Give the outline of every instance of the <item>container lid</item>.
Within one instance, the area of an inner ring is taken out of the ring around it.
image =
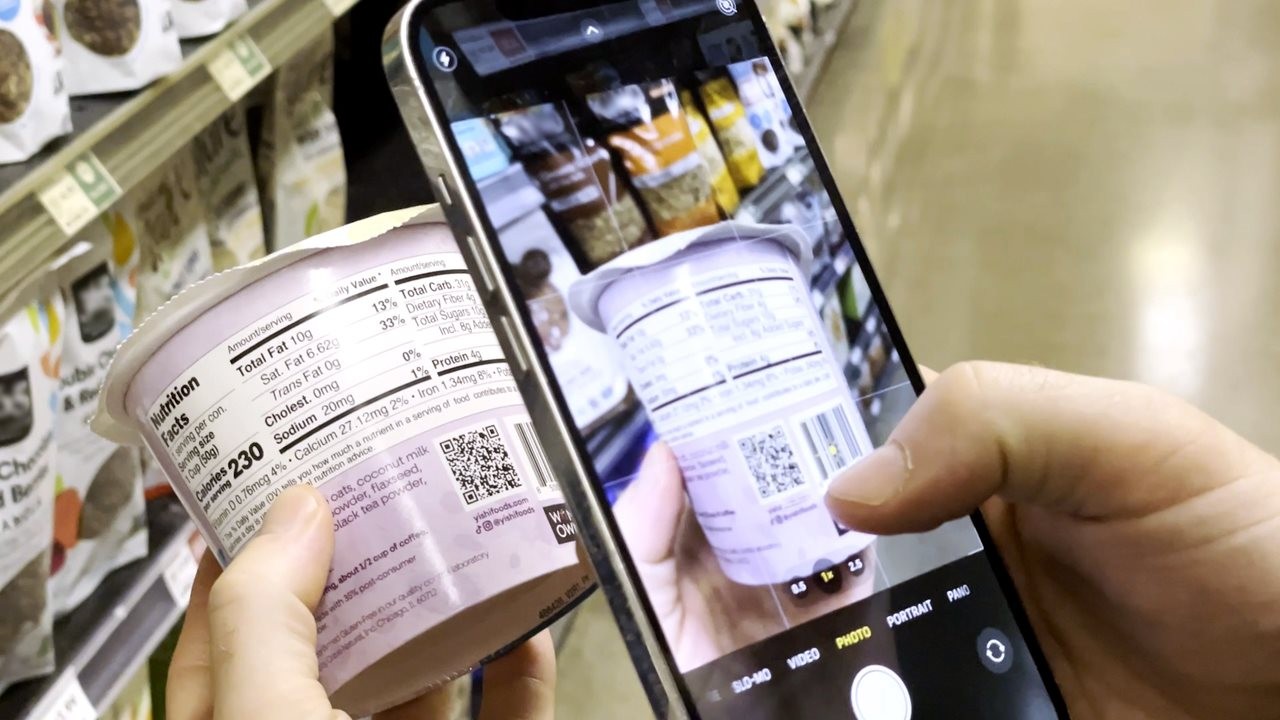
[[[142,438],[125,405],[125,398],[135,376],[151,357],[179,330],[242,288],[290,264],[321,251],[352,245],[381,236],[398,227],[443,222],[443,214],[437,204],[388,212],[331,230],[247,264],[218,273],[188,287],[144,319],[118,349],[108,368],[96,411],[90,422],[91,430],[118,444],[140,445]]]
[[[684,231],[632,248],[589,273],[574,283],[569,290],[569,304],[573,312],[588,325],[599,332],[606,332],[599,310],[600,297],[613,281],[635,270],[656,265],[695,245],[728,240],[772,240],[794,255],[803,277],[807,277],[812,260],[812,252],[809,239],[799,228],[788,224],[767,225],[732,221],[725,221],[717,224]]]

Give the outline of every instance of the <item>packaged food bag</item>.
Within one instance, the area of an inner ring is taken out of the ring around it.
[[[0,407],[0,466],[9,470],[0,475],[0,692],[14,682],[48,673],[54,669],[52,633],[53,605],[48,595],[49,549],[53,528],[56,461],[55,421],[58,399],[60,336],[63,311],[56,287],[44,277],[0,301]]]
[[[218,32],[247,11],[248,7],[246,0],[172,0],[172,13],[177,34],[181,38],[195,38],[207,36]]]
[[[727,217],[731,217],[740,204],[740,196],[733,180],[730,175],[723,155],[713,136],[707,121],[693,99],[692,93],[687,90],[682,90],[680,96],[686,121],[698,152],[707,166],[711,179],[713,191],[716,203]]]
[[[0,0],[0,164],[26,161],[52,139],[72,131],[70,109],[62,74],[62,64],[55,39],[47,28],[42,8],[33,0]]]
[[[344,154],[338,126],[332,110],[333,46],[332,32],[328,31],[276,73],[265,110],[258,159],[258,172],[269,248],[277,250],[324,231],[338,227],[345,222],[347,183]]]
[[[691,136],[674,84],[667,79],[641,85],[628,85],[587,96],[587,104],[608,129],[607,143],[620,157],[647,210],[659,236],[716,223],[720,220],[712,192],[711,175]]]
[[[182,55],[171,12],[171,0],[51,0],[57,19],[57,33],[63,48],[66,86],[71,96],[135,90],[177,69],[182,64]]]
[[[57,463],[59,480],[55,500],[56,513],[50,573],[51,593],[56,615],[67,614],[94,591],[109,572],[147,554],[147,536],[140,461],[137,448],[118,446],[93,433],[86,424],[93,414],[107,366],[119,345],[132,329],[132,319],[118,303],[109,258],[111,246],[104,227],[91,225],[88,237],[78,242],[55,263],[55,273],[66,311],[63,328],[60,399],[55,434],[59,449]]]
[[[266,251],[262,212],[242,107],[237,106],[226,112],[193,140],[192,149],[200,191],[206,213],[214,269],[219,271],[243,264],[263,256]]]
[[[729,173],[738,189],[744,191],[754,188],[763,179],[764,169],[757,146],[756,136],[747,117],[746,110],[731,79],[723,76],[710,76],[703,79],[699,92],[718,141],[723,152]]]
[[[512,159],[505,146],[498,137],[489,119],[481,117],[452,122],[452,127],[455,137],[467,163],[468,169],[474,180],[478,182],[495,175],[509,167]]]
[[[649,241],[653,237],[633,196],[616,174],[608,151],[592,138],[579,135],[555,103],[548,103],[494,115],[495,122],[546,199],[549,213],[565,230],[588,270],[602,264],[628,249]]]
[[[116,231],[119,235],[130,235],[139,250],[137,296],[134,319],[139,322],[182,289],[212,274],[213,266],[211,247],[192,154],[183,150],[156,170],[121,201]]]
[[[767,169],[780,166],[794,154],[795,140],[789,127],[790,110],[779,84],[766,57],[729,65],[728,70],[736,85],[751,127],[755,135],[762,165]]]

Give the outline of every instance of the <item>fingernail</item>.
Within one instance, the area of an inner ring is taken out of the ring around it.
[[[882,505],[900,494],[912,469],[912,461],[909,450],[899,441],[891,439],[886,444],[834,477],[828,489],[828,495],[837,500],[868,505]]]
[[[289,488],[276,499],[268,511],[263,523],[262,533],[289,534],[305,531],[315,522],[322,509],[322,499],[318,491],[311,487],[303,485]]]

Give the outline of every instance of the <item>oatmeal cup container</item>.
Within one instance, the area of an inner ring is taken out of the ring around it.
[[[628,251],[578,281],[569,291],[572,312],[619,345],[632,387],[646,408],[656,432],[676,453],[692,508],[727,578],[748,585],[783,584],[839,564],[867,547],[875,537],[841,528],[828,513],[823,497],[831,476],[871,451],[873,446],[811,299],[809,271],[812,260],[806,235],[794,226],[728,222],[679,233]]]
[[[477,666],[545,627],[587,594],[594,582],[575,551],[576,530],[457,246],[437,206],[389,213],[348,225],[196,284],[149,316],[120,348],[108,372],[92,428],[112,441],[147,444],[220,562],[227,565],[256,533],[271,502],[288,486],[307,482],[325,494],[332,510],[337,542],[327,586],[316,613],[320,680],[336,706],[358,717],[398,704]]]

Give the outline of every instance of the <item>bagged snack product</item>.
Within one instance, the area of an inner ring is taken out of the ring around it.
[[[109,261],[110,241],[103,227],[90,225],[90,237],[78,242],[55,263],[55,273],[66,310],[63,328],[60,396],[55,434],[58,445],[58,483],[54,505],[56,510],[51,568],[51,593],[57,616],[67,613],[84,600],[110,571],[147,554],[146,523],[138,449],[118,446],[92,433],[87,424],[96,407],[98,392],[115,349],[131,330],[132,320],[118,303]]]
[[[495,115],[495,120],[501,132],[512,145],[517,156],[545,196],[550,213],[567,231],[569,238],[589,268],[600,265],[628,249],[650,241],[652,236],[635,200],[617,176],[607,150],[592,138],[578,135],[556,104],[546,103]]]
[[[63,47],[67,90],[71,96],[116,92],[138,89],[178,68],[182,62],[182,55],[168,0],[52,0],[57,19],[58,35]]]
[[[345,222],[347,180],[342,143],[336,119],[331,109],[333,74],[333,32],[329,30],[276,73],[265,110],[258,159],[258,171],[269,248],[275,250],[294,244],[308,237],[339,226]]]
[[[70,107],[62,76],[62,62],[58,53],[56,41],[46,28],[43,12],[35,0],[0,0],[0,164],[26,161],[52,139],[71,131]]]
[[[0,475],[0,693],[12,683],[53,671],[54,667],[52,632],[53,605],[48,596],[49,544],[52,536],[57,447],[54,432],[58,396],[60,327],[63,311],[56,289],[46,276],[0,301],[0,420],[0,467],[7,470]]]
[[[139,322],[183,288],[213,273],[212,257],[204,209],[199,196],[194,161],[190,152],[185,150],[178,153],[131,191],[121,202],[116,232],[123,235],[127,230],[139,248],[139,266],[134,320]]]
[[[172,13],[178,38],[199,38],[219,32],[234,20],[247,11],[248,7],[246,0],[172,0]]]
[[[723,75],[704,78],[699,91],[710,121],[723,152],[730,175],[739,190],[746,191],[758,185],[764,174],[764,169],[756,143],[756,136],[747,117],[746,111],[731,80]]]
[[[720,220],[712,193],[711,176],[706,164],[696,148],[683,114],[674,83],[664,80],[642,85],[629,85],[588,95],[587,102],[592,111],[608,128],[607,143],[621,158],[660,236],[714,223]]]
[[[789,106],[766,57],[749,61],[734,63],[727,67],[735,82],[749,121],[757,140],[757,146],[764,168],[769,169],[782,165],[794,154],[795,140],[789,126],[790,115]]]
[[[266,251],[262,212],[242,107],[237,106],[226,112],[193,140],[192,149],[201,196],[206,212],[214,269],[220,271],[262,257]]]
[[[705,117],[697,106],[690,91],[682,90],[680,94],[681,103],[691,135],[699,153],[708,167],[716,203],[727,217],[731,217],[740,204],[740,197],[736,186],[730,175],[723,155],[713,136]]]

